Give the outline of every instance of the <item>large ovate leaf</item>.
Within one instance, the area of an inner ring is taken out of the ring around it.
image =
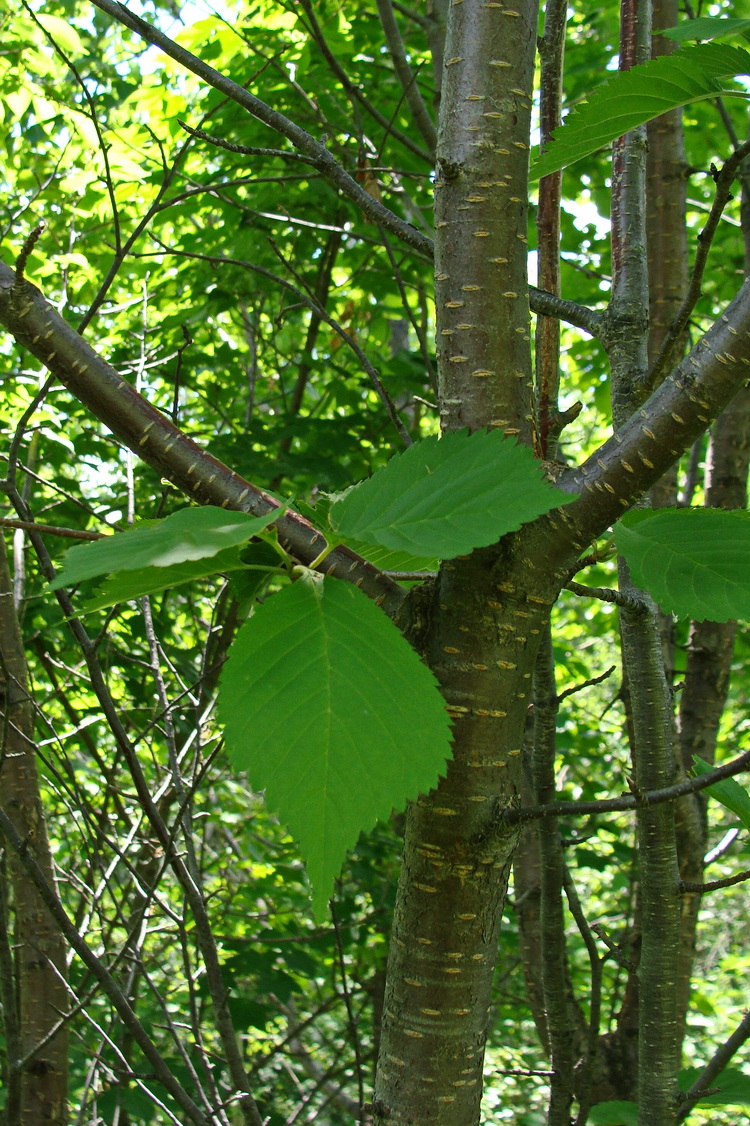
[[[718,94],[748,97],[746,92],[723,89],[719,80],[750,73],[750,53],[741,48],[723,44],[706,43],[686,47],[671,56],[662,56],[630,70],[616,73],[604,84],[596,89],[579,108],[573,111],[553,134],[553,142],[547,151],[533,160],[530,173],[534,180],[565,167],[605,146],[631,130],[671,110]]]
[[[370,478],[353,487],[330,508],[330,524],[339,535],[376,544],[425,559],[452,558],[498,541],[502,536],[555,507],[570,502],[574,497],[553,487],[544,478],[542,468],[528,447],[515,443],[497,431],[481,431],[471,434],[465,429],[439,438],[433,435],[396,456]]]
[[[261,517],[257,517],[212,506],[182,509],[160,521],[137,527],[72,549],[66,553],[63,568],[50,585],[52,590],[104,574],[125,571],[141,571],[147,567],[172,567],[191,561],[212,558],[224,550],[245,542],[279,518],[283,510],[274,510]]]
[[[278,814],[298,842],[313,888],[313,910],[322,919],[347,850],[354,846],[360,833],[435,784],[450,752],[450,724],[433,675],[386,616],[353,585],[309,573],[262,604],[239,631],[220,679],[219,717],[225,728],[227,749],[235,767],[246,771],[254,789],[265,790],[268,807]]]
[[[349,548],[381,570],[400,572],[429,572],[437,570],[440,561],[433,556],[428,558],[415,555],[410,552],[392,550],[382,545],[357,540],[348,535],[345,542]],[[331,507],[341,495],[329,495],[318,498],[314,507],[306,502],[294,501],[294,508],[312,524],[322,528],[327,521]]]
[[[736,618],[750,619],[750,516],[745,511],[664,508],[657,511],[637,510],[626,515],[614,528],[616,546],[626,559],[635,584],[651,593],[662,609],[682,617],[721,622]]]
[[[746,830],[750,831],[750,794],[733,778],[726,778],[706,788],[705,792],[736,815],[740,819]],[[714,768],[698,756],[694,754],[693,761],[696,775],[704,775]]]

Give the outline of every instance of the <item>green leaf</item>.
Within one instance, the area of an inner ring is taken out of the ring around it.
[[[77,31],[69,21],[57,16],[39,13],[35,17],[56,43],[68,54],[80,55],[84,53],[84,46]]]
[[[545,153],[534,157],[530,174],[533,180],[565,167],[605,146],[634,128],[678,107],[721,94],[747,97],[747,93],[723,89],[717,80],[750,73],[750,54],[740,47],[709,43],[685,47],[673,55],[660,57],[627,71],[619,72],[592,93],[581,106],[568,115],[564,124],[553,132],[553,143]]]
[[[212,558],[225,549],[246,542],[278,518],[284,510],[274,510],[260,518],[211,506],[184,508],[156,523],[151,523],[70,550],[66,554],[63,568],[49,586],[53,590],[104,574],[123,571],[142,571],[147,567],[170,567],[190,561]]]
[[[652,594],[663,610],[681,617],[722,622],[735,618],[750,619],[750,516],[747,512],[712,509],[636,510],[626,515],[613,529],[618,549],[626,559],[635,583]]]
[[[132,1118],[139,1123],[152,1123],[156,1116],[158,1108],[152,1099],[143,1091],[139,1088],[134,1086],[125,1086],[103,1092],[97,1096],[97,1110],[107,1123],[111,1123],[118,1108],[127,1111]],[[160,1089],[159,1093],[163,1098],[163,1093]]]
[[[381,545],[425,559],[452,558],[498,541],[502,536],[551,509],[576,498],[555,488],[544,479],[541,466],[529,448],[506,439],[499,431],[480,431],[473,434],[465,430],[428,438],[396,456],[370,478],[349,490],[331,508],[329,519],[337,534]]]
[[[323,920],[334,882],[347,852],[363,831],[435,784],[450,752],[450,724],[433,675],[386,616],[352,584],[306,573],[305,577],[267,600],[240,629],[222,674],[218,709],[232,763],[247,773],[253,789],[265,789],[268,808],[277,812],[298,842],[313,888],[313,907],[316,918]]]
[[[85,603],[81,612],[85,614],[150,595],[212,575],[245,569],[238,546],[219,552],[209,560],[193,560],[167,567],[153,566],[131,571],[118,571],[107,578],[97,595]]]
[[[588,1120],[590,1126],[638,1126],[638,1108],[635,1103],[624,1101],[608,1101],[592,1107],[589,1113]]]
[[[266,588],[271,578],[280,571],[280,555],[272,545],[265,540],[257,540],[243,547],[240,552],[240,557],[244,565],[242,570],[234,571],[230,574],[234,597],[239,601],[239,616],[244,620],[250,612],[256,600]]]
[[[707,41],[736,35],[745,36],[750,30],[750,19],[707,17],[699,17],[694,19],[687,19],[681,22],[675,27],[656,33],[664,35],[674,41],[681,42],[695,40]]]
[[[718,1077],[710,1082],[709,1086],[721,1088],[717,1093],[705,1096],[700,1099],[697,1105],[729,1105],[750,1106],[750,1076],[737,1069],[728,1068],[720,1073]],[[678,1075],[678,1083],[681,1091],[688,1091],[703,1069],[694,1067],[681,1070]]]
[[[727,778],[706,788],[705,792],[736,815],[740,820],[745,828],[750,832],[750,794],[733,778]],[[693,761],[696,775],[704,775],[714,768],[698,756],[694,754]]]
[[[362,557],[384,571],[437,571],[440,561],[433,556],[429,558],[415,555],[411,552],[391,550],[381,545],[359,541],[347,536],[346,545]],[[295,501],[294,508],[306,519],[317,527],[323,527],[328,520],[330,510],[333,504],[347,494],[324,494],[318,498],[314,507],[305,502]]]
[[[408,552],[391,550],[381,545],[368,544],[347,538],[347,545],[358,554],[380,569],[388,571],[437,571],[440,562],[436,557],[428,558],[414,555]]]

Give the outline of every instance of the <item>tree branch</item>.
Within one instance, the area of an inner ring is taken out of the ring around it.
[[[264,123],[288,139],[335,188],[354,202],[370,218],[427,258],[433,257],[433,241],[373,198],[338,162],[325,146],[289,119],[208,65],[128,10],[116,0],[92,0],[96,6],[155,46],[213,87],[223,93]],[[599,337],[607,326],[604,314],[529,286],[530,305],[533,312],[562,319]]]
[[[378,12],[396,74],[402,87],[414,121],[429,149],[430,154],[433,160],[438,139],[435,127],[416,83],[416,75],[412,70],[407,60],[403,42],[395,17],[391,0],[377,0]]]
[[[188,70],[235,102],[252,115],[289,140],[297,150],[311,159],[311,163],[341,192],[353,201],[372,220],[384,226],[408,245],[429,258],[432,252],[432,241],[371,196],[353,177],[348,174],[324,145],[283,114],[275,110],[241,86],[217,71],[130,11],[116,0],[93,0],[95,6],[158,48]]]
[[[82,339],[74,329],[55,311],[37,288],[24,281],[19,286],[14,271],[0,261],[0,322],[19,342],[46,365],[76,397],[130,449],[183,492],[200,503],[262,515],[280,506],[276,499],[238,475],[202,449],[152,406]],[[394,617],[406,595],[403,589],[349,549],[339,546],[326,559],[326,572],[356,584],[389,614]],[[308,565],[319,556],[326,543],[322,534],[295,512],[286,512],[277,522],[281,544],[300,562]]]
[[[435,155],[424,150],[406,133],[394,126],[393,121],[394,114],[389,118],[367,99],[357,85],[351,81],[331,50],[326,40],[312,4],[309,0],[298,0],[308,19],[310,34],[317,45],[331,72],[340,83],[350,100],[355,116],[359,117],[357,105],[361,105],[365,110],[386,132],[420,159],[429,164]]]
[[[750,153],[750,140],[735,150],[724,164],[720,172],[716,172],[712,164],[716,189],[716,193],[706,225],[698,235],[698,243],[689,288],[664,340],[659,353],[647,377],[647,386],[652,387],[657,383],[671,361],[678,343],[688,323],[692,312],[701,294],[701,284],[711,245],[725,207],[731,198],[730,190],[742,160]]]
[[[746,870],[733,876],[719,879],[702,883],[699,882],[680,880],[679,890],[685,893],[693,893],[704,894],[750,880],[750,870]]]
[[[750,375],[750,282],[746,282],[733,300],[691,352],[651,395],[582,466],[563,472],[555,483],[565,491],[579,493],[579,499],[550,515],[550,550],[554,553],[565,551],[560,533],[560,522],[570,530],[569,546],[577,561],[580,552],[630,507],[706,429]]]
[[[553,814],[560,816],[614,812],[632,810],[644,805],[654,805],[674,800],[688,794],[702,790],[718,782],[750,769],[750,750],[737,758],[705,774],[685,780],[667,788],[644,793],[638,797],[633,796],[597,801],[565,802],[549,803],[529,809],[506,809],[503,814],[503,821],[508,824],[523,823]]]
[[[534,286],[529,286],[529,302],[531,311],[539,315],[557,318],[582,329],[600,340],[605,348],[608,349],[610,337],[607,317],[605,313],[588,308],[573,301],[567,300]]]

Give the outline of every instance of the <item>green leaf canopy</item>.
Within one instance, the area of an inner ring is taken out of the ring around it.
[[[268,807],[277,812],[298,841],[313,888],[313,907],[316,918],[323,920],[334,881],[348,849],[354,846],[360,833],[436,784],[450,752],[450,725],[434,676],[384,614],[353,585],[309,573],[264,603],[240,630],[222,674],[218,712],[225,729],[227,749],[235,767],[247,771],[252,787],[265,790]]]
[[[274,510],[260,518],[211,506],[181,509],[157,523],[151,523],[72,549],[66,553],[64,567],[49,586],[52,590],[104,574],[125,571],[141,571],[147,567],[171,568],[186,562],[214,557],[224,550],[245,542],[279,518],[283,510]]]
[[[543,477],[541,466],[529,448],[508,440],[498,431],[481,431],[471,434],[465,429],[442,437],[432,436],[402,452],[369,479],[353,487],[332,506],[329,519],[336,533],[424,558],[452,558],[498,541],[502,536],[554,508],[575,499],[550,485]]]
[[[750,620],[750,516],[747,512],[710,509],[666,509],[655,510],[637,510],[626,515],[614,528],[616,546],[626,560],[635,584],[651,593],[662,609],[682,617],[721,622],[736,618]]]

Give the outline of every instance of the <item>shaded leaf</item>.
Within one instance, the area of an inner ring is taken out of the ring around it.
[[[146,566],[162,568],[213,557],[223,550],[247,541],[281,516],[284,509],[274,510],[259,518],[245,513],[228,511],[214,506],[180,509],[163,520],[134,528],[72,549],[66,553],[63,568],[49,586],[53,590],[104,574],[122,571],[142,571]]]
[[[736,815],[748,831],[750,831],[750,794],[733,778],[726,778],[706,788],[705,792]],[[714,768],[698,756],[694,754],[693,761],[696,775],[704,775]]]
[[[429,558],[414,555],[408,552],[391,550],[381,545],[374,545],[351,540],[347,540],[347,544],[355,551],[378,568],[387,571],[420,571],[424,572],[437,571],[440,561],[435,557]]]
[[[266,601],[240,630],[221,676],[219,717],[225,728],[227,749],[236,768],[247,771],[252,787],[265,790],[268,807],[277,812],[298,842],[312,885],[315,917],[322,919],[347,850],[356,844],[359,833],[435,784],[450,752],[450,730],[447,714],[433,675],[385,615],[353,585],[307,572],[303,578]]]
[[[707,1095],[701,1098],[697,1105],[731,1105],[750,1106],[750,1075],[743,1073],[739,1069],[727,1068],[715,1079],[710,1082],[710,1088],[721,1088],[716,1094]],[[678,1083],[681,1091],[688,1091],[703,1069],[695,1067],[681,1069],[678,1075]]]
[[[149,1123],[153,1122],[159,1108],[151,1098],[142,1090],[135,1086],[123,1086],[105,1091],[97,1096],[97,1110],[105,1122],[111,1123],[118,1109],[127,1111],[134,1120],[140,1123]],[[163,1092],[160,1088],[159,1095],[163,1097]]]
[[[664,611],[683,617],[721,622],[736,618],[750,619],[750,517],[747,512],[710,509],[636,510],[626,515],[614,528],[616,545],[628,563],[634,582],[652,595]]]
[[[576,498],[549,485],[530,448],[506,439],[499,431],[481,431],[471,434],[464,430],[441,437],[433,436],[408,448],[367,480],[350,489],[332,505],[329,517],[332,526],[339,535],[376,544],[426,560],[453,557],[492,543],[541,514]]]
[[[589,1112],[588,1123],[592,1126],[638,1126],[638,1108],[635,1103],[624,1101],[609,1101],[595,1105]]]
[[[679,42],[700,40],[707,41],[735,35],[745,36],[750,29],[750,19],[707,17],[700,17],[693,19],[687,19],[679,23],[676,27],[665,30],[655,34],[663,34],[671,40]]]
[[[747,97],[747,92],[723,89],[718,80],[750,73],[750,54],[742,48],[721,44],[708,43],[685,47],[673,55],[660,57],[627,71],[619,72],[592,93],[582,105],[568,115],[563,125],[553,132],[553,142],[546,152],[533,159],[530,174],[533,180],[565,167],[605,146],[629,131],[673,109],[720,94]]]

